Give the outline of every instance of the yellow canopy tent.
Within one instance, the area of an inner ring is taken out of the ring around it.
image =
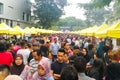
[[[55,31],[51,30],[46,30],[46,33],[51,34],[51,33],[55,33]]]
[[[113,28],[107,31],[107,36],[109,37],[116,38],[120,38],[120,21],[118,22],[114,25],[113,24]]]
[[[76,34],[80,34],[80,29],[79,31],[75,31],[74,33]]]
[[[10,30],[9,34],[14,35],[23,35],[24,33],[24,31],[18,26],[16,26],[12,29],[14,30]]]
[[[95,33],[103,30],[106,28],[106,24],[102,24],[101,26],[96,28],[97,29],[92,30],[88,33],[90,37],[91,36],[95,36]]]
[[[98,28],[95,24],[95,26],[92,26],[94,27],[87,32],[87,36],[93,36],[94,33],[97,29],[98,31],[99,26]]]
[[[108,30],[112,27],[110,27],[106,24],[101,25],[105,27],[99,30],[100,31],[95,32],[95,37],[103,38],[107,37],[107,30]]]
[[[80,31],[72,31],[70,32],[68,33],[70,34],[80,34]]]
[[[91,36],[91,31],[93,31],[97,29],[98,27],[96,25],[92,27],[87,31],[87,36]]]
[[[87,35],[87,31],[92,28],[90,27],[88,28],[86,28],[80,31],[80,35],[86,36]]]
[[[38,33],[35,27],[33,27],[29,30],[31,30],[31,34],[37,34]]]
[[[55,33],[55,31],[51,30],[46,30],[46,33],[51,34],[51,33]]]
[[[11,28],[7,25],[5,23],[1,23],[0,26],[0,34],[8,34],[10,29],[13,29]]]
[[[51,33],[59,33],[59,31],[56,31],[50,30]]]
[[[36,30],[39,34],[40,33],[40,29],[38,28],[36,28]]]
[[[51,33],[53,33],[49,30],[43,29],[40,29],[40,33],[44,34]]]
[[[62,33],[62,31],[55,31],[51,30],[51,33]]]
[[[43,29],[39,29],[40,33],[44,32],[43,31]]]
[[[27,26],[24,30],[25,34],[31,34],[31,29],[28,27]]]
[[[31,28],[27,27],[24,29],[25,33],[30,31],[30,29]]]

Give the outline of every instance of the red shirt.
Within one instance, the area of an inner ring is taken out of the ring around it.
[[[9,52],[0,52],[0,64],[5,64],[9,66],[11,65],[11,62],[12,64],[14,60],[11,53]]]

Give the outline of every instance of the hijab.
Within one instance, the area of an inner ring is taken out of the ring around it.
[[[120,63],[112,63],[108,65],[107,68],[107,73],[106,80],[120,80]]]
[[[22,78],[16,75],[10,75],[6,77],[5,80],[24,80]]]
[[[23,63],[23,56],[20,54],[16,54],[15,59],[13,65],[10,70],[11,74],[20,75],[24,69],[25,65]],[[20,65],[16,65],[15,61],[17,57],[20,57],[22,60],[22,64]]]
[[[43,67],[45,71],[45,75],[44,76],[40,76],[38,73],[37,71],[33,76],[33,79],[31,80],[45,80],[51,76],[50,72],[51,68],[50,69],[50,64],[47,59],[43,59],[39,62],[38,67],[39,65]]]

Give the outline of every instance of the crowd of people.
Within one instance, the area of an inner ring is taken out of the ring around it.
[[[110,39],[98,39],[91,37],[84,37],[79,35],[63,34],[52,34],[46,35],[48,34],[44,35],[32,35],[28,38],[25,37],[23,38],[16,39],[15,37],[11,37],[7,39],[5,39],[2,37],[0,37],[0,80],[120,80],[120,65],[120,61],[119,57],[115,54],[113,56],[113,47],[112,40]],[[120,54],[118,49],[117,54]]]

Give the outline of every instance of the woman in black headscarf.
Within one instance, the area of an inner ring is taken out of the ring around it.
[[[108,54],[110,47],[105,45],[104,47],[103,45],[103,50],[104,52],[102,58],[102,59],[106,66],[110,64],[110,62]]]
[[[32,80],[32,77],[29,66],[28,65],[24,65],[23,60],[23,56],[20,54],[16,54],[15,59],[15,60],[12,67],[10,68],[10,72],[12,75],[16,75],[20,76],[23,80]]]
[[[106,80],[120,80],[120,63],[112,63],[107,66],[107,71]]]
[[[23,56],[21,54],[17,54],[15,57],[15,61],[14,61],[13,65],[10,70],[11,74],[18,75],[20,75],[24,69],[25,67],[25,65],[23,63]]]
[[[86,74],[90,77],[94,78],[96,80],[102,80],[103,76],[104,76],[105,68],[103,61],[101,59],[97,59],[95,60],[94,61],[93,66],[91,68],[87,69]]]

